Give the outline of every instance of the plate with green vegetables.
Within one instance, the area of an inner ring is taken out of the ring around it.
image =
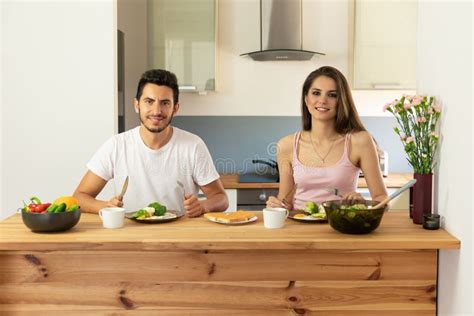
[[[179,219],[185,214],[174,210],[169,210],[163,205],[158,202],[152,202],[147,206],[140,209],[132,213],[127,213],[126,217],[137,222],[144,223],[150,223],[148,224],[157,223],[161,223],[173,221]]]
[[[327,222],[327,219],[324,207],[321,204],[309,201],[306,204],[304,209],[298,210],[294,210],[289,212],[288,218],[298,221],[305,222]]]

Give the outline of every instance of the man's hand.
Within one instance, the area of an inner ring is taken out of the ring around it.
[[[206,211],[203,205],[202,204],[195,195],[191,194],[187,194],[189,195],[185,195],[184,206],[186,213],[189,217],[197,217],[205,213]]]
[[[107,207],[123,207],[123,203],[119,196],[117,196],[111,199],[112,200],[107,201]]]

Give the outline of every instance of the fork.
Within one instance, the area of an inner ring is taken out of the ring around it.
[[[343,197],[340,193],[339,189],[335,188],[324,188],[324,190],[338,197],[343,198]]]

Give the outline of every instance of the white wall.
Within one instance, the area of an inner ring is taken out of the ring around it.
[[[300,116],[299,102],[302,84],[308,74],[315,69],[324,65],[330,65],[336,67],[348,77],[349,65],[349,0],[322,1],[318,0],[303,0],[303,49],[326,53],[326,56],[316,57],[309,61],[257,62],[247,57],[240,57],[239,54],[259,50],[259,0],[219,0],[218,5],[218,45],[217,52],[218,60],[217,77],[218,93],[209,93],[205,97],[192,93],[183,93],[181,97],[181,106],[180,115],[211,115],[244,116],[248,115],[263,116]],[[390,115],[381,111],[384,104],[397,98],[408,91],[355,91],[354,96],[360,115]]]
[[[20,208],[22,199],[35,195],[47,200],[72,193],[86,169],[85,165],[97,148],[116,131],[116,102],[115,98],[116,48],[115,0],[77,1],[3,1],[2,6],[3,49],[2,62],[2,125],[0,131],[2,138],[2,184],[1,218]]]
[[[440,251],[439,286],[439,315],[473,315],[473,285],[472,280],[473,252],[472,219],[473,207],[472,196],[473,192],[472,173],[473,152],[472,81],[472,3],[468,1],[421,1],[419,5],[419,25],[417,85],[420,93],[436,96],[443,108],[441,123],[442,142],[440,148],[439,167],[436,171],[437,175],[435,185],[435,208],[445,219],[445,229],[461,241],[461,250]]]

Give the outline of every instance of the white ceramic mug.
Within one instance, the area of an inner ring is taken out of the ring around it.
[[[119,228],[123,226],[124,224],[125,210],[124,208],[116,207],[108,207],[100,210],[99,211],[99,215],[102,220],[104,228]]]
[[[287,209],[283,208],[265,208],[264,210],[263,208],[264,227],[267,228],[271,229],[278,228],[282,228],[289,213]]]

